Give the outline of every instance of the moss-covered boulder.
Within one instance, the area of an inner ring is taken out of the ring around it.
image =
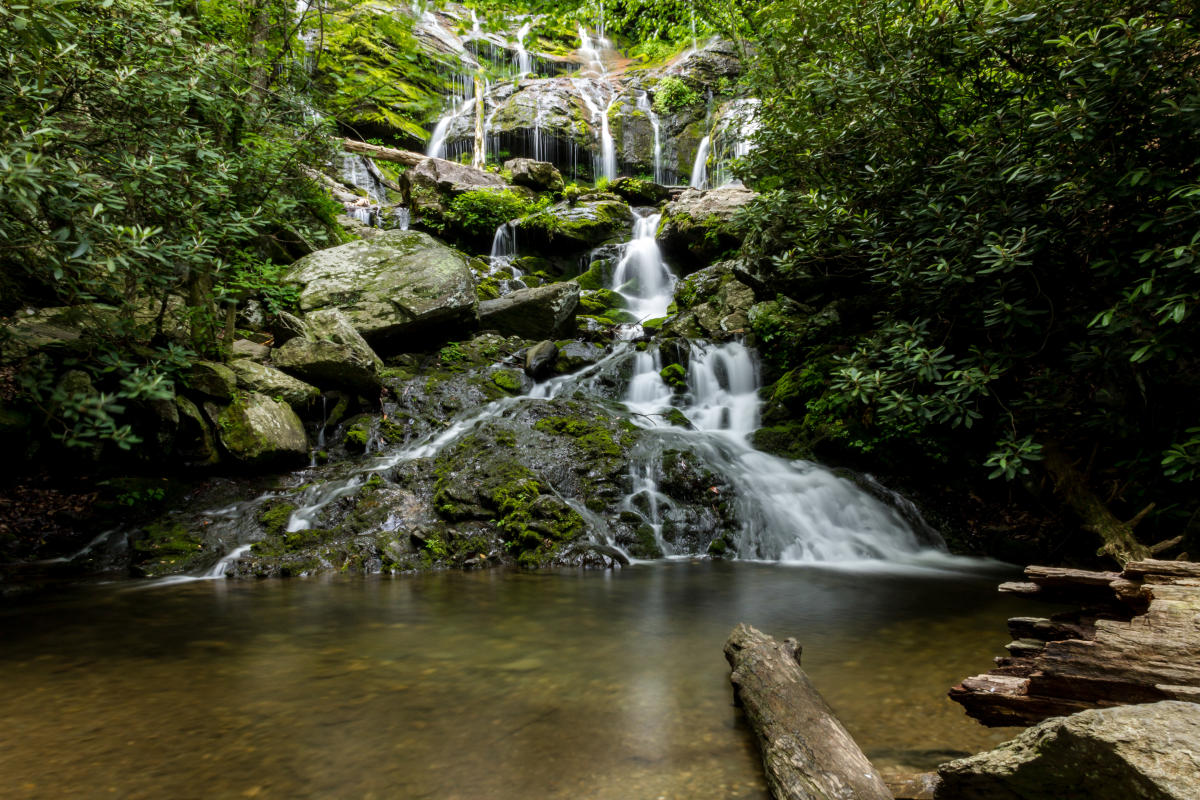
[[[448,211],[453,198],[470,191],[504,189],[507,185],[502,177],[478,168],[439,158],[427,158],[403,173],[399,179],[405,204],[417,216],[431,215],[440,216]]]
[[[669,198],[669,190],[665,187],[652,182],[631,177],[621,177],[609,184],[609,190],[619,196],[631,205],[636,206],[656,206]]]
[[[606,243],[627,241],[632,231],[633,215],[628,205],[616,200],[593,200],[571,205],[565,202],[554,205],[540,212],[521,218],[515,222],[519,242],[523,251],[529,251],[560,260],[592,249]]]
[[[327,309],[309,313],[304,320],[304,334],[290,339],[272,352],[272,364],[284,372],[320,387],[344,387],[363,392],[376,392],[379,386],[382,361],[351,324],[348,318],[338,309]]]
[[[477,316],[475,281],[466,257],[422,232],[389,230],[371,239],[318,251],[295,262],[286,279],[300,285],[300,306],[305,312],[333,308],[343,311],[357,331],[374,346],[402,345],[409,350],[414,339],[437,337],[473,327]]]
[[[575,311],[579,304],[580,290],[578,284],[567,282],[514,291],[498,299],[481,302],[479,309],[480,326],[505,335],[514,335],[534,339],[559,337],[573,333]]]
[[[215,362],[199,361],[193,363],[185,375],[183,381],[187,389],[204,397],[223,402],[232,400],[236,392],[238,381],[234,371],[227,365]]]
[[[517,158],[504,162],[504,169],[510,173],[512,184],[527,187],[540,192],[561,192],[565,186],[561,173],[552,163],[526,158]]]
[[[691,189],[684,191],[678,199],[665,207],[656,237],[665,255],[683,266],[701,267],[740,245],[740,238],[733,224],[734,214],[756,197],[756,192],[739,185],[732,185],[704,191]]]
[[[308,456],[308,440],[302,423],[290,406],[254,391],[239,396],[221,412],[217,420],[219,439],[224,449],[238,462],[254,465],[303,462]]]
[[[278,369],[249,359],[237,359],[230,363],[229,367],[235,375],[240,388],[284,401],[300,414],[307,411],[320,396],[319,390],[313,386],[290,376]]]
[[[756,301],[754,289],[742,282],[733,262],[721,262],[691,274],[676,285],[675,302],[679,310],[676,316],[665,323],[661,328],[665,335],[726,341],[745,336],[751,331],[750,312]]]

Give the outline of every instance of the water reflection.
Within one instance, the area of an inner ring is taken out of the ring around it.
[[[951,682],[983,669],[1005,641],[1003,619],[1028,607],[995,594],[996,574],[879,575],[739,563],[675,562],[644,565],[617,573],[457,573],[395,578],[192,583],[136,593],[104,587],[0,612],[0,715],[0,770],[13,797],[58,797],[85,794],[139,797],[725,798],[766,796],[753,743],[733,706],[720,645],[740,620],[803,642],[805,668],[853,733],[880,765],[931,766],[951,751],[986,748],[1009,734],[979,728],[943,697]]]

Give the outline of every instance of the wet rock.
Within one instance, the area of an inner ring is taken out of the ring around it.
[[[238,386],[251,391],[282,400],[299,413],[308,410],[320,395],[319,389],[290,376],[278,369],[246,359],[240,359],[232,362],[229,367],[236,376]]]
[[[513,184],[527,187],[540,192],[559,192],[565,187],[561,173],[552,163],[525,158],[510,159],[504,163],[504,169],[511,173]]]
[[[585,252],[608,242],[627,241],[632,231],[633,215],[628,205],[616,200],[579,201],[575,206],[562,202],[537,213],[517,220],[515,224],[522,249],[561,259],[570,255]]]
[[[941,782],[934,797],[946,800],[1040,800],[1044,798],[1086,798],[1090,800],[1125,800],[1132,797],[1147,800],[1183,800],[1195,797],[1200,781],[1200,705],[1176,700],[1156,703],[1089,710],[1068,716],[1048,719],[993,750],[943,765],[938,770]]]
[[[255,392],[250,392],[237,399],[221,412],[217,422],[220,442],[233,458],[243,463],[255,465],[282,462],[301,463],[308,455],[308,441],[303,425],[293,410],[285,403]]]
[[[660,245],[666,255],[677,260],[684,269],[689,263],[695,267],[709,263],[722,254],[739,246],[740,238],[732,224],[735,213],[754,199],[756,193],[739,184],[704,191],[693,189],[685,190],[678,199],[665,207],[657,234]]]
[[[184,377],[184,382],[188,389],[202,396],[223,402],[228,402],[235,396],[237,385],[237,377],[231,368],[223,364],[205,361],[194,362]]]
[[[269,358],[271,349],[269,346],[261,344],[245,339],[237,339],[232,343],[230,351],[232,359],[251,359],[257,361],[264,361]]]
[[[288,280],[302,285],[299,304],[305,312],[330,308],[340,309],[364,338],[382,347],[401,340],[408,346],[412,340],[475,326],[477,307],[474,278],[465,256],[419,231],[389,230],[367,242],[356,242],[322,250],[297,261],[288,274]]]
[[[554,342],[546,340],[533,345],[526,351],[525,360],[525,373],[536,380],[543,379],[551,374],[555,366],[556,360],[559,354],[559,349]]]
[[[558,348],[558,358],[554,366],[555,373],[564,374],[573,372],[596,363],[604,357],[607,351],[602,345],[578,341],[568,341]]]
[[[272,364],[280,370],[320,387],[339,386],[365,392],[376,392],[380,383],[381,360],[350,323],[346,316],[335,308],[309,313],[305,318],[305,335],[294,338],[272,352]]]
[[[516,291],[497,299],[480,303],[479,312],[480,325],[486,329],[493,329],[505,335],[517,335],[525,338],[560,337],[572,333],[574,328],[574,315],[579,303],[579,284],[567,282]]]
[[[743,68],[737,47],[733,42],[725,39],[715,38],[701,48],[691,52],[665,70],[665,74],[675,76],[700,87],[716,86],[723,78],[730,81],[735,80],[740,76]]]
[[[659,184],[630,177],[622,177],[610,183],[609,190],[633,206],[656,206],[669,198],[670,194],[669,190]]]
[[[749,312],[756,302],[753,289],[740,281],[730,262],[720,262],[690,275],[676,286],[675,301],[680,312],[663,327],[663,334],[726,341],[746,335],[750,329]]]
[[[403,173],[399,180],[405,205],[416,215],[441,215],[449,209],[449,202],[456,196],[469,191],[482,190],[500,190],[506,188],[506,182],[499,176],[484,170],[452,161],[434,158],[428,158]]]

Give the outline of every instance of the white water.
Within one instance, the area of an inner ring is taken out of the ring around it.
[[[647,116],[652,127],[654,140],[653,153],[653,178],[655,183],[664,184],[665,180],[662,167],[662,155],[660,121],[653,108],[646,91],[638,94],[637,108]]]
[[[517,33],[516,42],[518,65],[518,78],[523,78],[529,75],[532,71],[532,60],[525,44],[525,39],[532,27],[534,21],[526,21],[521,27]]]
[[[342,154],[341,173],[343,182],[363,191],[367,196],[343,204],[345,213],[365,225],[379,227],[385,222],[382,207],[388,202],[387,191],[382,175],[371,159],[358,155]],[[409,213],[407,208],[398,208],[393,210],[393,218],[399,223],[403,214]]]
[[[594,127],[599,130],[599,153],[593,156],[593,175],[595,179],[604,178],[611,180],[617,176],[617,169],[615,145],[609,126],[608,113],[618,98],[611,95],[606,101],[601,92],[612,92],[607,83],[590,79],[576,78],[571,81],[593,119]]]
[[[607,69],[601,57],[600,49],[582,25],[577,29],[580,40],[579,54],[584,65],[581,75],[590,73],[595,77],[601,77],[607,75]]]
[[[707,162],[710,146],[710,136],[705,136],[701,141],[696,154],[689,182],[690,186],[697,189],[707,189]]]
[[[632,240],[626,245],[624,254],[614,270],[612,288],[626,300],[628,309],[642,321],[666,316],[674,288],[674,277],[664,262],[655,238],[661,214],[653,213],[638,217],[635,221]]]
[[[662,437],[661,446],[647,448],[650,454],[630,469],[633,489],[623,508],[635,512],[634,498],[641,496],[643,510],[665,553],[671,554],[671,544],[663,539],[661,509],[672,501],[657,490],[658,454],[664,449],[685,448],[697,456],[716,474],[725,478],[735,489],[734,501],[741,527],[734,536],[738,557],[790,563],[857,563],[868,559],[907,562],[944,558],[923,544],[898,512],[814,462],[788,461],[752,449],[746,440],[759,425],[759,376],[753,353],[741,343],[716,344],[693,341],[687,372],[687,391],[680,397],[661,379],[662,357],[653,350],[633,354],[633,374],[624,400],[636,423]],[[612,287],[639,309],[665,309],[671,298],[674,280],[664,265],[653,237],[659,215],[650,215],[637,220],[634,238],[614,275]],[[669,425],[662,416],[673,407],[683,412],[695,429],[687,430]],[[635,293],[625,284],[632,279],[638,284]]]

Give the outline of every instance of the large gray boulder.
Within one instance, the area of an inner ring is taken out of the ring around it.
[[[561,173],[552,163],[526,158],[515,158],[505,162],[504,167],[511,175],[511,179],[514,184],[527,187],[539,191],[557,192],[565,188]]]
[[[406,205],[417,215],[444,213],[449,207],[449,201],[455,196],[469,191],[484,190],[500,190],[506,187],[505,181],[499,176],[478,168],[443,159],[428,158],[401,174],[398,182]]]
[[[1176,700],[1157,703],[1088,710],[1066,717],[1048,719],[993,750],[940,766],[941,783],[934,796],[940,800],[1093,800],[1193,800],[1200,795],[1200,705]]]
[[[229,367],[235,375],[238,386],[251,391],[282,400],[298,412],[308,409],[321,394],[316,387],[290,376],[278,369],[249,359],[237,359],[230,363]]]
[[[572,281],[515,291],[498,299],[480,303],[480,323],[486,329],[493,329],[505,335],[515,335],[530,339],[553,338],[564,336],[573,332],[574,315],[579,303],[580,287]]]
[[[464,255],[419,231],[388,230],[375,238],[318,251],[297,261],[287,276],[290,281],[301,284],[300,305],[304,312],[330,308],[341,309],[361,336],[377,345],[403,344],[444,331],[475,327],[477,304],[473,274]]]
[[[741,185],[731,185],[709,190],[686,189],[677,200],[667,205],[661,218],[656,238],[665,254],[674,259],[677,265],[686,272],[693,271],[739,245],[741,240],[732,224],[735,213],[756,197],[755,192]]]
[[[380,371],[383,366],[382,361],[350,323],[346,316],[338,309],[324,309],[307,314],[304,335],[293,338],[272,352],[272,362],[275,367],[306,382],[321,386],[338,386],[369,393],[377,390],[380,384]]]
[[[246,464],[260,464],[280,462],[301,462],[308,454],[308,441],[303,425],[291,407],[285,403],[252,391],[240,397],[220,412],[217,422],[218,434],[222,445],[233,458]]]

